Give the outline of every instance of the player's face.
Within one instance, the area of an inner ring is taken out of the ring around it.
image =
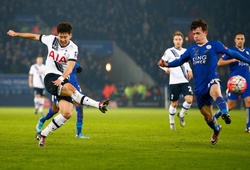
[[[174,46],[177,50],[178,49],[182,48],[183,40],[182,36],[177,35],[175,36],[174,36],[173,40]]]
[[[60,46],[64,47],[68,45],[71,38],[72,38],[72,34],[70,34],[66,32],[64,33],[59,33],[58,36]]]
[[[244,48],[245,38],[243,34],[240,34],[236,35],[235,39],[234,39],[236,47],[240,49],[243,49]]]
[[[199,27],[193,30],[192,31],[194,39],[195,42],[199,45],[204,45],[207,41],[207,36],[208,32],[207,31],[203,31],[201,27]]]
[[[38,65],[41,65],[43,62],[43,58],[41,57],[37,57],[36,61]]]

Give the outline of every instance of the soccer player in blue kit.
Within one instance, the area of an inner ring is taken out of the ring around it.
[[[41,132],[43,126],[46,120],[48,120],[54,116],[59,111],[58,102],[56,98],[56,96],[52,96],[53,105],[49,110],[49,111],[46,116],[42,116],[41,119],[40,117],[36,126],[36,131],[37,133]],[[74,103],[76,109],[77,115],[76,130],[76,134],[75,138],[89,139],[89,137],[84,135],[82,132],[83,121],[84,121],[83,109],[81,105],[75,102]],[[77,73],[83,72],[82,71],[82,67],[76,62],[69,79],[70,83],[80,92],[82,93],[81,89],[77,80],[76,72]]]
[[[235,59],[228,55],[224,55],[220,58],[218,62],[218,66],[229,65],[230,70],[230,74],[229,77],[236,76],[234,75],[239,75],[245,78],[247,82],[248,85],[246,91],[241,94],[236,94],[229,92],[228,93],[228,98],[227,102],[229,111],[233,109],[236,105],[236,102],[241,96],[244,100],[245,105],[246,109],[246,128],[245,132],[250,133],[250,82],[249,65],[248,63],[242,62],[236,59]],[[245,57],[250,59],[250,49],[244,47],[245,42],[245,38],[244,34],[239,32],[240,33],[236,33],[234,40],[235,44],[235,46],[231,48],[230,49],[238,52]],[[222,115],[221,111],[220,111],[213,115],[217,119]]]
[[[202,19],[192,21],[190,28],[193,34],[194,40],[196,44],[191,46],[182,54],[180,58],[169,63],[167,63],[163,60],[158,60],[158,66],[165,67],[175,67],[181,65],[191,59],[191,64],[193,68],[194,84],[194,90],[196,97],[199,109],[208,125],[213,131],[211,138],[211,144],[216,144],[219,138],[218,137],[221,130],[221,127],[213,116],[213,110],[212,106],[213,100],[215,102],[222,113],[222,119],[228,124],[232,123],[229,115],[226,102],[223,98],[221,92],[220,80],[216,72],[217,65],[218,59],[218,54],[226,54],[232,56],[237,59],[245,62],[250,64],[250,60],[246,58],[237,52],[233,50],[231,50],[224,46],[221,42],[217,41],[208,41],[207,37],[208,33],[208,24]]]

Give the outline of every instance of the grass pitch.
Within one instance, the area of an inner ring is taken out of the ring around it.
[[[35,138],[35,128],[39,115],[34,115],[33,108],[10,108],[0,107],[0,170],[10,169],[29,170],[51,169],[55,170],[64,169],[106,170],[107,169],[114,170],[141,169],[145,170],[185,169],[248,169],[249,164],[250,144],[250,134],[244,133],[245,125],[245,111],[235,110],[231,112],[232,124],[227,126],[221,119],[219,121],[223,128],[217,145],[211,145],[210,138],[212,131],[206,124],[201,115],[197,109],[191,109],[185,118],[186,122],[186,127],[180,127],[178,118],[176,116],[176,131],[169,131],[168,115],[168,111],[162,108],[127,108],[111,109],[105,114],[100,113],[97,109],[87,108],[84,110],[85,120],[83,131],[85,135],[90,136],[90,139],[75,139],[75,124],[76,118],[75,113],[69,121],[59,129],[50,134],[47,138],[45,147],[39,147]],[[44,124],[46,125],[51,121],[48,121]]]

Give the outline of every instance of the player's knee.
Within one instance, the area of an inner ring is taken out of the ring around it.
[[[193,100],[193,97],[191,96],[187,96],[186,99],[186,101],[188,104],[192,104]]]
[[[62,111],[61,112],[61,113],[65,119],[70,119],[72,115],[72,111],[66,110]]]
[[[173,101],[172,103],[171,101],[171,106],[175,108],[177,107],[178,103],[178,101]]]

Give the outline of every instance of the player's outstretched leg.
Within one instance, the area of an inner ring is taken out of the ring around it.
[[[93,106],[91,107],[99,108],[99,110],[103,113],[105,113],[107,110],[107,108],[109,104],[109,99],[104,100],[99,102],[94,100],[89,97],[82,94],[78,91],[76,90],[71,96],[74,101],[82,105]]]
[[[227,113],[223,113],[221,116],[223,120],[224,120],[226,124],[231,124],[231,119],[229,114]]]
[[[99,110],[103,113],[105,113],[107,110],[107,106],[108,108],[109,102],[111,100],[108,99],[106,100],[104,100],[99,103]]]
[[[222,130],[222,126],[218,125],[214,125],[216,126],[216,130],[214,132],[211,137],[211,144],[214,145],[218,142],[219,137],[218,137],[221,130]]]
[[[226,124],[231,124],[231,119],[229,113],[227,109],[227,105],[225,100],[221,97],[218,97],[215,101],[215,102],[219,108],[222,114],[221,116],[223,120],[224,120]]]
[[[38,146],[44,147],[42,146],[45,146],[45,141],[46,137],[40,134],[42,133],[40,132],[36,134],[36,137],[38,141],[39,139]]]

